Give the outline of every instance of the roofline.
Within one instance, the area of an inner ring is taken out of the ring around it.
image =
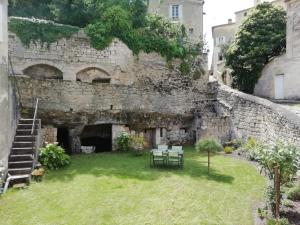
[[[236,25],[236,22],[231,22],[233,23],[228,23],[214,26],[212,26],[212,30],[216,28],[228,26]]]
[[[235,12],[235,14],[237,14],[241,12],[248,11],[254,8],[255,7],[251,7],[246,9],[240,10]]]

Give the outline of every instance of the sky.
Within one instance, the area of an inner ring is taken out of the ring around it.
[[[235,20],[234,16],[234,12],[252,7],[253,5],[254,7],[254,0],[207,0],[205,1],[204,10],[205,14],[204,17],[204,33],[205,39],[208,44],[210,50],[209,59],[209,66],[210,64],[212,55],[213,47],[213,43],[211,31],[212,27],[213,26],[222,24],[226,24],[230,18],[234,20]]]

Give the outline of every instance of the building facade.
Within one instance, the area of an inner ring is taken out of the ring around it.
[[[254,94],[259,96],[272,99],[276,99],[299,100],[300,98],[300,57],[300,0],[286,0],[287,8],[287,40],[286,53],[281,56],[274,58],[270,63],[266,65],[262,72],[262,74],[255,87]]]
[[[235,12],[235,20],[233,23],[232,19],[229,19],[227,24],[219,25],[212,27],[212,34],[214,41],[213,55],[212,64],[211,68],[213,77],[220,82],[231,87],[232,79],[230,75],[230,70],[226,69],[225,66],[224,51],[224,47],[228,46],[232,42],[234,41],[235,35],[244,19],[247,17],[253,8],[249,8]],[[276,0],[271,2],[274,5],[279,6],[285,9],[286,7],[284,0]],[[254,0],[254,6],[261,3],[263,1],[258,0]]]
[[[157,14],[165,17],[170,19],[173,23],[179,23],[185,25],[187,32],[192,40],[196,42],[202,41],[203,37],[203,10],[204,0],[163,0],[165,1],[157,0],[149,0],[149,12],[153,14]]]

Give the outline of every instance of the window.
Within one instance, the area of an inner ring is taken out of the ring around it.
[[[194,32],[194,29],[192,28],[189,29],[189,33],[191,36]]]
[[[3,17],[3,5],[2,4],[4,3],[0,2],[0,42],[2,42],[4,38],[3,35],[3,22],[4,24]]]
[[[247,12],[245,12],[244,14],[245,18],[247,16]]]
[[[216,45],[220,45],[225,43],[226,41],[226,40],[225,36],[220,36],[222,37],[217,37],[216,40]]]
[[[160,137],[163,137],[164,135],[164,129],[162,128],[160,128]]]
[[[173,20],[178,20],[179,18],[179,5],[172,5],[172,9],[171,14]]]
[[[218,56],[219,61],[223,61],[223,54],[221,53],[219,53]]]

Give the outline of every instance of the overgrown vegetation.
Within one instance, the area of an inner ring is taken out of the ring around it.
[[[47,146],[43,148],[40,149],[39,160],[39,161],[42,165],[48,169],[52,170],[56,170],[62,167],[66,166],[70,164],[70,156],[66,154],[64,149],[56,144],[47,144]]]
[[[263,67],[273,58],[285,52],[286,40],[286,13],[284,10],[269,3],[262,3],[257,6],[241,25],[233,43],[229,47],[225,53],[226,65],[232,70],[233,84],[234,88],[236,88],[247,93],[253,93],[254,88],[261,74]]]
[[[90,38],[92,46],[98,50],[102,50],[109,46],[114,38],[118,38],[128,46],[136,55],[142,51],[147,53],[156,52],[167,59],[168,63],[175,59],[181,59],[181,64],[179,68],[182,74],[187,75],[191,74],[193,78],[198,79],[202,72],[201,68],[192,72],[191,68],[196,56],[201,55],[203,44],[199,39],[199,44],[191,44],[185,30],[184,26],[177,25],[162,17],[154,15],[147,15],[148,0],[135,0],[131,1],[125,0],[78,0],[74,1],[62,0],[49,0],[44,3],[36,3],[37,10],[41,8],[44,13],[44,16],[34,10],[30,13],[33,6],[26,3],[20,0],[11,0],[10,15],[25,16],[29,17],[34,16],[50,19],[60,23],[82,27]],[[69,37],[79,29],[68,26],[57,26],[50,22],[44,22],[37,19],[36,24],[32,24],[30,20],[19,21],[13,20],[10,25],[10,29],[18,35],[24,44],[28,45],[31,41],[41,40],[39,41],[49,43],[56,41],[62,37]],[[30,0],[33,4],[36,0]],[[24,27],[27,29],[24,33]]]
[[[79,31],[79,28],[67,25],[56,24],[53,22],[44,20],[12,17],[11,16],[9,24],[9,30],[15,33],[19,37],[21,41],[25,46],[29,46],[32,40],[34,42],[40,41],[43,45],[45,42],[48,46],[52,43],[62,38],[69,38],[75,33]]]

